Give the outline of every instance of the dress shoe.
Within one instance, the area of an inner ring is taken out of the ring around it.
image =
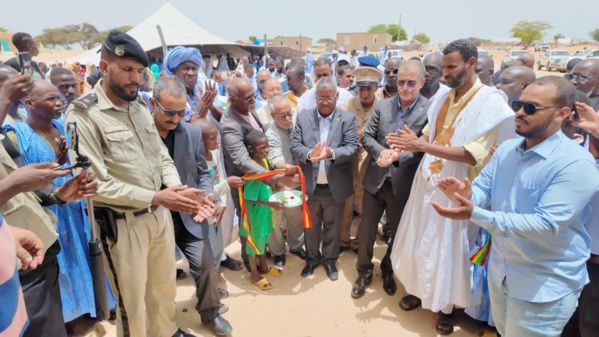
[[[367,284],[368,286],[372,281],[372,274],[370,274],[366,276],[359,276],[358,278],[353,285],[351,293],[352,298],[356,299],[361,297],[364,295]]]
[[[351,249],[351,247],[347,246],[340,246],[339,248],[339,252],[341,253],[343,252]]]
[[[336,281],[338,278],[338,273],[337,269],[334,264],[325,264],[324,266],[328,277],[333,281]]]
[[[202,320],[202,323],[212,327],[213,330],[215,334],[220,335],[227,335],[231,334],[232,330],[233,330],[231,325],[230,324],[226,319],[219,315],[213,320],[207,321],[209,320]]]
[[[313,275],[314,269],[318,266],[316,265],[307,264],[302,270],[301,273],[301,277],[307,277]]]
[[[290,253],[297,255],[300,259],[305,260],[306,258],[306,253],[304,249],[302,248],[298,249],[300,250],[294,251],[290,251]]]
[[[276,267],[281,268],[286,265],[286,259],[285,255],[282,255],[278,256],[273,256],[273,262]]]
[[[195,337],[195,335],[190,334],[186,333],[180,329],[179,328],[172,337]]]
[[[383,288],[386,293],[390,296],[393,296],[396,292],[397,288],[396,283],[394,279],[393,273],[387,272],[383,272],[382,274],[383,284]]]

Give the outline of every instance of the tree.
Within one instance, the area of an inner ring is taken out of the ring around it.
[[[103,41],[103,37],[96,27],[88,23],[84,23],[82,24],[69,25],[59,28],[47,28],[43,30],[41,35],[36,36],[35,39],[43,44],[55,46],[61,46],[67,50],[71,48],[70,45],[75,44],[79,44],[83,49],[88,50],[92,48]]]
[[[553,38],[555,42],[555,44],[557,44],[559,39],[562,39],[566,37],[563,34],[559,33],[555,35],[554,34]]]
[[[400,26],[396,24],[391,24],[387,25],[383,24],[379,24],[374,26],[373,27],[372,25],[368,31],[369,33],[384,32],[388,33],[392,36],[392,40],[395,41],[407,40],[407,35],[406,31],[402,28],[398,27]]]
[[[484,43],[490,43],[491,41],[491,40],[474,37],[469,37],[468,40],[469,40],[473,43],[478,47],[479,47]]]
[[[248,38],[252,43],[257,40],[257,37],[255,36],[249,36]]]
[[[0,32],[8,32],[8,29],[4,28],[5,27],[0,26]]]
[[[525,45],[522,49],[526,49],[536,40],[542,40],[544,34],[546,30],[553,28],[552,25],[545,21],[532,21],[524,20],[516,23],[509,31],[514,38],[520,38]]]
[[[413,39],[423,43],[426,44],[430,42],[430,39],[426,34],[422,33],[418,33],[413,36]]]
[[[125,26],[121,26],[114,28],[102,31],[99,32],[100,36],[101,36],[102,40],[106,39],[111,30],[117,30],[125,32],[127,32],[133,28],[134,27],[127,25],[123,25]]]
[[[598,43],[599,43],[599,28],[597,28],[589,33],[590,37],[595,41]]]
[[[336,40],[331,38],[322,38],[318,40],[317,41],[318,44],[323,44],[328,48],[335,48],[336,44]]]

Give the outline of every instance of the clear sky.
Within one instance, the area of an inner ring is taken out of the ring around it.
[[[552,39],[553,35],[560,33],[568,37],[590,40],[588,32],[599,27],[599,0],[505,0],[501,1],[469,0],[435,0],[413,1],[383,0],[314,0],[286,1],[258,0],[252,1],[230,0],[168,0],[174,6],[213,34],[232,41],[240,39],[246,40],[250,34],[261,38],[265,33],[270,38],[278,35],[289,36],[303,35],[313,38],[314,44],[320,38],[336,38],[336,32],[362,32],[379,23],[399,23],[401,13],[401,23],[410,38],[417,32],[425,32],[434,43],[447,42],[459,38],[476,37],[494,40],[498,38],[509,37],[509,30],[518,20],[546,20],[555,27],[547,32],[545,39]],[[98,1],[48,0],[31,0],[29,1],[3,1],[0,17],[0,25],[13,32],[22,31],[38,36],[43,29],[88,22],[103,30],[124,25],[134,26],[159,8],[166,0],[104,0]]]

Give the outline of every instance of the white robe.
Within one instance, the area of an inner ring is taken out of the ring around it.
[[[438,179],[453,176],[461,180],[468,176],[468,164],[441,159],[425,153],[417,172],[406,207],[401,219],[392,249],[391,258],[394,272],[409,294],[420,297],[423,308],[438,312],[452,305],[466,307],[470,304],[471,286],[471,263],[469,259],[475,249],[474,243],[478,233],[478,226],[466,220],[457,221],[442,217],[430,205],[431,200],[447,207],[456,207],[436,186]],[[497,142],[512,138],[514,133],[514,114],[496,88],[484,87],[477,92],[472,100],[460,112],[452,126],[455,130],[451,140],[451,146],[462,146],[482,136],[499,125],[500,129]],[[447,99],[449,90],[437,98],[429,109],[428,116],[430,129],[429,142],[433,144],[437,117],[441,107]],[[430,164],[439,159],[443,164],[442,172],[434,174],[430,172]]]

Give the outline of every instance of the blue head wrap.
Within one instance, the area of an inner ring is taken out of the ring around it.
[[[165,72],[169,75],[173,75],[172,70],[179,66],[181,64],[187,61],[190,61],[196,64],[200,68],[202,61],[202,56],[199,50],[195,48],[189,47],[178,46],[169,51],[164,58],[163,63],[163,68]]]

